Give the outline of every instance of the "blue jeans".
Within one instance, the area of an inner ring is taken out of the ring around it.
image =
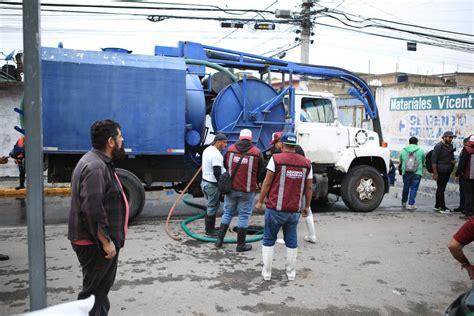
[[[218,189],[217,185],[215,185],[206,181],[202,181],[201,184],[201,188],[207,200],[208,201],[206,210],[207,214],[207,215],[212,216],[216,214],[218,209],[219,209],[220,203],[220,193]]]
[[[273,246],[277,239],[277,235],[281,227],[283,228],[283,235],[285,243],[288,248],[298,248],[297,237],[297,225],[299,220],[300,214],[299,212],[279,212],[272,209],[267,208],[265,212],[265,220],[263,242],[261,243],[265,246]]]
[[[248,228],[249,219],[252,214],[253,210],[253,204],[255,196],[255,192],[244,192],[236,191],[232,190],[229,194],[225,195],[224,204],[224,212],[221,220],[221,224],[230,225],[232,218],[236,215],[240,216],[239,217],[238,227],[243,228]]]
[[[414,205],[417,192],[418,189],[420,184],[421,178],[421,176],[414,173],[405,173],[403,176],[403,184],[402,199],[402,203],[406,203],[408,199],[408,204],[410,205]]]

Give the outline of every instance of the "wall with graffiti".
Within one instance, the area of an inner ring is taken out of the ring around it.
[[[410,137],[414,136],[419,139],[419,145],[428,151],[438,142],[445,131],[452,131],[458,136],[453,143],[457,149],[456,156],[460,151],[463,138],[474,133],[474,88],[419,87],[387,88],[377,88],[376,96],[384,137],[388,141],[392,156],[397,157],[400,150],[407,144]]]

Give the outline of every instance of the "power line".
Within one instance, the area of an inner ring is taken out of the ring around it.
[[[326,17],[328,17],[336,20],[347,26],[354,28],[360,29],[372,27],[379,28],[387,29],[389,30],[407,33],[414,35],[422,36],[439,39],[462,44],[474,45],[474,42],[459,39],[453,38],[437,35],[419,32],[387,26],[376,24],[371,24],[358,26],[349,24],[340,19],[339,18],[326,13],[321,13]]]
[[[215,45],[216,45],[225,39],[229,36],[237,31],[237,29],[234,30],[230,32],[219,40],[212,44]],[[277,0],[275,1],[264,9],[263,11],[266,10],[271,7],[279,1]],[[259,15],[255,15],[254,18],[255,18]]]
[[[196,8],[174,7],[166,7],[144,6],[116,5],[98,5],[76,4],[65,4],[45,3],[40,6],[44,7],[77,8],[109,9],[127,9],[150,10],[159,10],[190,11],[205,11],[214,12],[218,11],[223,12],[228,14],[241,15],[233,12],[242,12],[242,14],[251,13],[258,13],[273,14],[273,12],[269,11],[253,9],[224,9],[217,6],[209,5],[199,5],[202,6],[207,6],[207,8]],[[0,4],[4,5],[21,6],[23,2],[0,1]],[[182,5],[193,6],[197,6],[194,4],[180,4]],[[169,5],[174,3],[168,3],[164,2],[161,4],[167,4]]]
[[[395,36],[385,35],[374,33],[361,31],[357,29],[341,27],[329,24],[322,23],[318,22],[312,22],[315,24],[327,27],[348,31],[364,34],[369,35],[385,38],[407,41],[412,41],[412,39],[409,39]],[[433,46],[452,49],[455,50],[472,52],[474,49],[470,48],[463,47],[459,47],[454,45],[444,45],[433,42],[419,41],[417,41],[418,43]]]
[[[375,18],[362,18],[361,16],[357,16],[352,14],[337,10],[328,10],[332,13],[343,15],[347,20],[353,22],[362,23],[366,21],[379,21],[394,24],[406,26],[416,28],[434,31],[452,34],[465,36],[474,37],[474,35],[472,34],[463,33],[446,30],[434,28],[418,25],[407,23],[398,22],[390,20]],[[353,20],[348,17],[348,15],[355,16],[359,18],[363,19],[360,21]]]

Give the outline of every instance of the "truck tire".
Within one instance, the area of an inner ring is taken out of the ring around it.
[[[143,186],[140,180],[132,173],[124,169],[117,168],[116,172],[121,182],[129,203],[129,223],[140,214],[143,209],[145,202],[145,191]]]
[[[344,176],[341,187],[341,196],[346,206],[350,209],[357,212],[370,212],[377,208],[380,204],[384,195],[384,181],[379,171],[373,167],[365,165],[359,165],[349,170],[349,172]]]

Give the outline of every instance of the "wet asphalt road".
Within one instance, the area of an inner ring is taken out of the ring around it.
[[[252,251],[241,254],[236,253],[232,244],[219,251],[210,244],[193,240],[182,233],[177,220],[171,223],[172,230],[184,238],[181,242],[173,241],[165,233],[161,214],[167,214],[175,195],[158,194],[149,200],[141,217],[131,228],[125,247],[121,252],[117,280],[110,294],[112,304],[111,315],[381,315],[441,315],[450,302],[472,285],[451,257],[446,246],[448,240],[463,222],[457,215],[444,215],[431,212],[432,196],[419,196],[418,201],[419,209],[414,212],[400,210],[397,192],[393,191],[384,201],[382,207],[372,213],[362,214],[349,212],[340,202],[330,207],[321,207],[315,217],[318,240],[317,245],[304,242],[305,225],[299,225],[299,252],[296,281],[287,282],[284,270],[285,246],[276,245],[272,282],[261,281],[261,243],[254,243]],[[25,218],[24,203],[16,199],[0,199],[1,222],[0,227],[0,252],[9,254],[12,259],[0,263],[0,315],[28,311],[28,274],[26,229],[22,224]],[[58,198],[46,197],[45,203],[46,233],[48,304],[56,304],[75,299],[81,285],[81,277],[77,260],[66,238],[67,197]],[[200,212],[182,204],[176,214],[182,216]],[[202,232],[202,220],[189,225],[197,232]],[[252,224],[263,224],[261,213],[252,217]],[[457,196],[448,197],[449,204],[455,207]],[[474,259],[474,252],[467,246],[467,255]]]

